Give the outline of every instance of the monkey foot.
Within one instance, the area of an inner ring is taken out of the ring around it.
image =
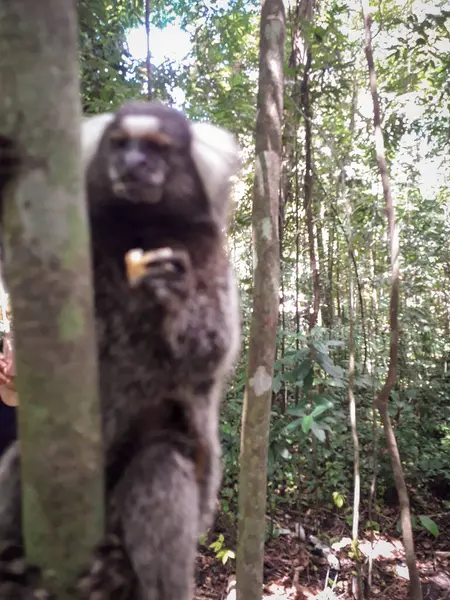
[[[83,573],[76,586],[76,598],[80,600],[133,600],[137,599],[136,586],[136,580],[127,556],[118,537],[111,535],[97,548],[91,566]]]
[[[23,556],[23,551],[21,547],[14,544],[2,544],[0,551],[0,600],[54,600],[51,595],[45,590],[39,587],[41,573],[39,568],[35,566],[27,564]]]

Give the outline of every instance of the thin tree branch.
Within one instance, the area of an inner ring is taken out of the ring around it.
[[[145,17],[146,39],[146,62],[147,84],[147,96],[149,101],[153,100],[152,99],[151,74],[151,62],[150,39],[150,24],[151,4],[151,0],[145,0]]]
[[[394,478],[399,499],[401,516],[401,522],[406,561],[409,573],[409,596],[411,600],[422,600],[422,592],[419,574],[416,564],[409,498],[400,456],[394,431],[391,422],[388,409],[389,396],[395,384],[396,379],[399,337],[398,316],[399,298],[399,240],[395,217],[395,209],[390,184],[381,125],[381,114],[372,46],[372,38],[371,34],[372,16],[368,0],[361,0],[365,34],[365,51],[368,67],[370,88],[373,104],[376,159],[381,178],[387,216],[391,262],[391,292],[389,324],[390,328],[390,345],[388,373],[384,384],[377,397],[376,402],[384,428],[388,450],[390,455]]]

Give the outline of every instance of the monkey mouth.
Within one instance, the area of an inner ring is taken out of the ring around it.
[[[163,191],[160,185],[139,182],[132,180],[121,179],[115,182],[113,186],[113,190],[116,196],[134,203],[156,204],[160,202],[163,195]]]

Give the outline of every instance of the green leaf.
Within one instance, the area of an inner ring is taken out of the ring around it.
[[[303,419],[302,418],[298,418],[293,421],[286,426],[283,430],[284,434],[288,434],[294,431],[299,428],[301,424]]]
[[[436,523],[430,518],[424,515],[419,515],[419,520],[422,526],[430,533],[435,537],[437,538],[439,534],[439,529]]]
[[[305,434],[308,434],[311,428],[313,422],[313,418],[312,415],[306,415],[302,420],[302,429]]]
[[[334,365],[333,361],[330,358],[327,354],[321,352],[317,352],[316,357],[317,362],[323,369],[327,374],[334,378],[339,379],[343,379],[343,370],[341,367]]]
[[[297,407],[291,407],[287,410],[287,414],[292,416],[303,417],[305,414],[305,408],[300,406],[295,406]]]
[[[313,410],[311,414],[312,417],[314,418],[320,415],[333,406],[332,402],[328,402],[330,403],[317,405]]]
[[[322,354],[327,355],[327,346],[323,343],[317,340],[316,340],[312,342],[313,349],[314,348],[318,354]]]
[[[310,358],[306,358],[301,362],[299,366],[295,367],[292,371],[294,375],[297,382],[304,382],[305,379],[308,375],[311,369],[312,364]]]
[[[344,505],[345,497],[339,492],[336,491],[332,493],[332,495],[333,501],[336,506],[336,507],[340,509]]]
[[[312,367],[304,379],[303,383],[303,387],[305,391],[306,392],[312,388],[314,377],[314,371]]]
[[[380,531],[380,524],[375,521],[366,520],[366,527],[375,531]]]
[[[324,429],[318,425],[315,421],[312,421],[311,426],[311,431],[320,442],[325,442],[326,437]]]
[[[223,552],[222,561],[223,565],[224,563],[225,565],[229,558],[234,559],[235,557],[235,553],[231,550],[227,550]]]

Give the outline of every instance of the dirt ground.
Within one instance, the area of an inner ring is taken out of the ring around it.
[[[277,514],[274,520],[279,535],[271,538],[266,544],[266,552],[264,562],[264,598],[275,600],[351,600],[356,597],[357,581],[351,549],[350,529],[343,518],[325,510],[308,513],[305,524],[301,523],[291,514]],[[394,511],[390,514],[384,514],[381,529],[389,534],[371,536],[369,531],[360,541],[360,548],[363,573],[363,584],[367,597],[369,565],[372,573],[371,598],[378,600],[407,600],[408,576],[401,539],[396,529],[397,515]],[[439,534],[437,538],[425,531],[416,532],[415,538],[417,559],[423,586],[424,600],[450,600],[450,514],[441,513],[429,516],[439,525]],[[213,551],[203,547],[197,559],[197,600],[235,600],[235,560],[230,560],[224,565],[215,556]],[[308,537],[312,533],[315,537],[315,548]],[[317,540],[325,547],[324,551],[317,547]],[[213,540],[218,536],[213,534],[209,536]],[[315,531],[310,525],[316,525]]]

